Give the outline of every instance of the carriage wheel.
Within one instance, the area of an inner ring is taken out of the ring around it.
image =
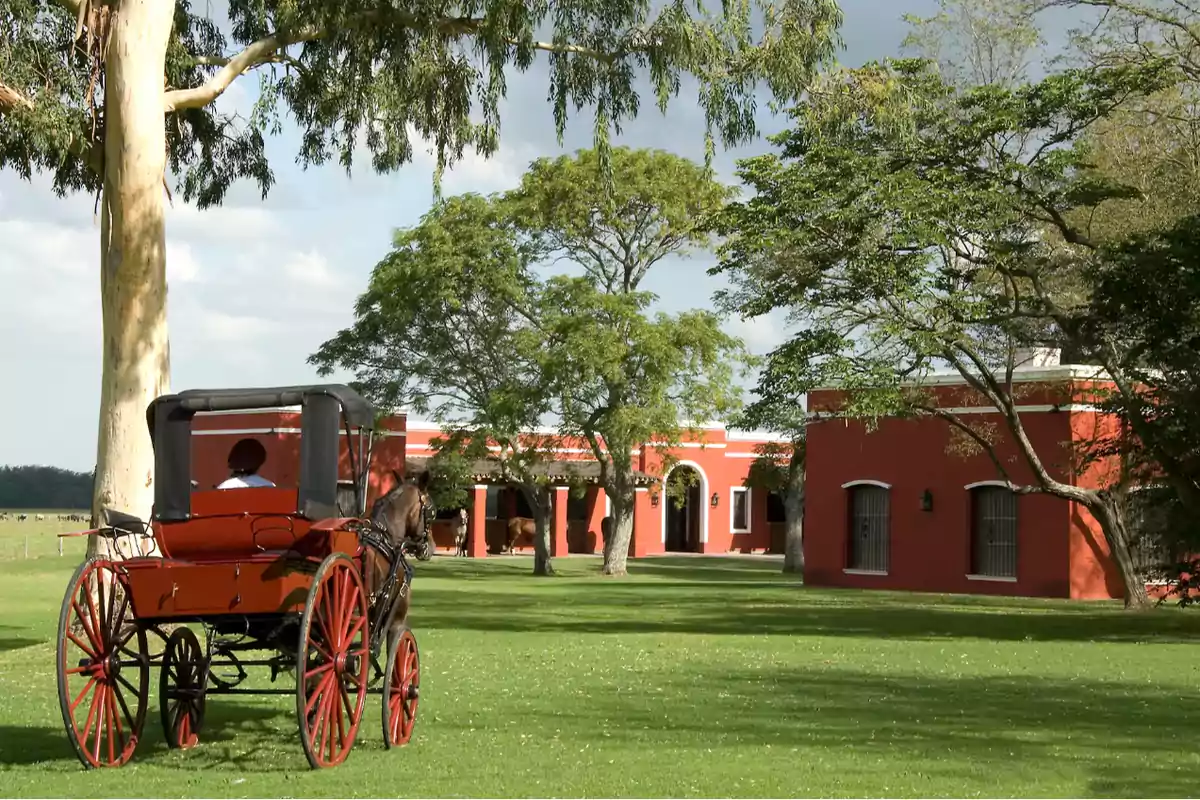
[[[169,748],[190,749],[198,743],[198,735],[203,725],[206,701],[205,675],[207,667],[197,635],[190,628],[182,627],[172,632],[166,644],[160,674],[159,702],[163,727]]]
[[[415,724],[419,698],[420,670],[418,646],[414,634],[406,625],[390,646],[386,670],[387,680],[383,688],[383,729],[385,748],[406,745],[411,738]]]
[[[367,600],[360,573],[348,556],[336,552],[322,562],[314,578],[302,617],[297,662],[297,708],[302,745],[312,768],[336,766],[345,760],[355,739],[365,705],[368,661]]]
[[[148,702],[149,662],[145,630],[137,624],[123,577],[112,562],[91,557],[79,566],[72,577],[60,611],[56,659],[58,690],[62,717],[73,748],[83,764],[88,768],[122,766],[132,757],[141,734]],[[136,651],[129,646],[136,637]]]

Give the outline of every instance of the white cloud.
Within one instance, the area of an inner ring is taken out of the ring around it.
[[[517,186],[532,160],[537,157],[530,149],[511,146],[502,139],[497,151],[491,157],[485,157],[471,147],[465,148],[461,158],[444,172],[442,189],[445,196],[473,192],[484,194],[509,190]],[[436,148],[433,142],[422,137],[410,125],[409,134],[413,143],[414,155],[413,162],[421,168],[432,172],[436,165]]]
[[[294,253],[284,261],[284,265],[281,271],[286,278],[304,286],[319,289],[329,288],[338,286],[338,278],[331,270],[328,262],[320,253],[313,250]]]
[[[166,245],[167,277],[169,286],[181,283],[193,283],[200,280],[201,269],[192,247],[185,243],[173,242],[169,240]]]
[[[166,220],[167,236],[169,240],[182,238],[189,241],[209,243],[220,242],[241,244],[259,242],[268,238],[283,236],[285,232],[277,213],[268,208],[251,206],[221,206],[200,210],[194,205],[181,203],[167,209]]]
[[[747,349],[755,355],[765,355],[784,343],[788,336],[788,331],[783,317],[778,311],[752,318],[733,317],[726,322],[725,327],[728,333],[743,340]]]

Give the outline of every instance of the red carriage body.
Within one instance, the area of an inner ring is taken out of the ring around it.
[[[352,746],[369,690],[384,695],[384,741],[389,747],[406,743],[412,733],[419,691],[419,662],[415,639],[404,623],[388,633],[385,668],[379,662],[388,620],[398,606],[406,610],[411,568],[378,528],[363,519],[374,415],[372,407],[348,386],[330,385],[271,389],[193,391],[157,398],[147,411],[155,453],[155,503],[150,522],[106,509],[106,524],[93,533],[109,538],[115,552],[142,553],[138,546],[153,537],[155,553],[120,559],[90,558],[75,572],[60,614],[58,661],[60,703],[69,738],[86,766],[119,766],[131,758],[145,718],[150,665],[160,666],[160,707],[169,745],[184,748],[197,744],[207,695],[241,693],[296,694],[302,746],[313,768],[341,764]],[[197,491],[190,475],[191,421],[197,413],[288,406],[302,406],[299,484],[296,488],[263,487]],[[270,666],[272,683],[280,672],[296,671],[296,690],[245,688],[246,666]],[[369,598],[362,573],[369,547],[392,565],[387,577]],[[339,480],[339,448],[343,434],[351,451],[349,480]],[[159,636],[167,644],[159,655],[149,653],[147,633]],[[241,656],[251,650],[274,651],[272,658],[252,660]],[[204,628],[204,648],[189,623]],[[218,675],[214,668],[235,669],[235,675]]]

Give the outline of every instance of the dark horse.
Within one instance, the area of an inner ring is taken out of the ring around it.
[[[393,471],[398,483],[373,504],[369,517],[371,522],[387,531],[389,543],[397,553],[402,553],[414,543],[428,540],[427,517],[433,507],[428,493],[429,471],[421,472],[415,483],[406,481]],[[365,582],[368,595],[372,600],[383,585],[391,567],[386,558],[372,548],[367,548]],[[409,606],[409,597],[406,591],[395,600],[387,622],[390,642],[396,629],[406,623]]]

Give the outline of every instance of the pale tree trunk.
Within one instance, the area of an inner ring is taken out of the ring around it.
[[[627,574],[628,553],[633,533],[633,511],[634,497],[632,475],[627,469],[623,470],[619,468],[614,469],[612,491],[608,494],[612,502],[612,515],[611,533],[605,544],[603,574],[614,576],[623,576]]]
[[[1155,604],[1146,591],[1145,578],[1136,568],[1131,548],[1131,541],[1123,511],[1111,497],[1097,496],[1093,501],[1084,504],[1099,524],[1109,547],[1111,557],[1116,565],[1124,587],[1124,604],[1127,609],[1142,610],[1153,608]]]
[[[783,573],[804,573],[803,536],[803,516],[805,497],[805,474],[803,465],[792,465],[789,470],[788,481],[784,491],[785,531],[785,548]]]
[[[549,492],[542,487],[529,488],[521,487],[534,514],[535,530],[533,539],[534,551],[534,562],[533,575],[538,576],[551,576],[555,574],[551,558],[551,523],[553,511]]]
[[[173,21],[174,3],[167,0],[124,0],[117,6],[105,66],[105,159],[101,226],[102,376],[97,462],[92,504],[93,522],[98,521],[104,507],[148,518],[153,502],[153,452],[146,425],[146,407],[157,396],[166,392],[170,381],[165,260],[164,179],[166,160],[164,89],[165,56]],[[109,540],[92,537],[88,552],[106,554]]]

